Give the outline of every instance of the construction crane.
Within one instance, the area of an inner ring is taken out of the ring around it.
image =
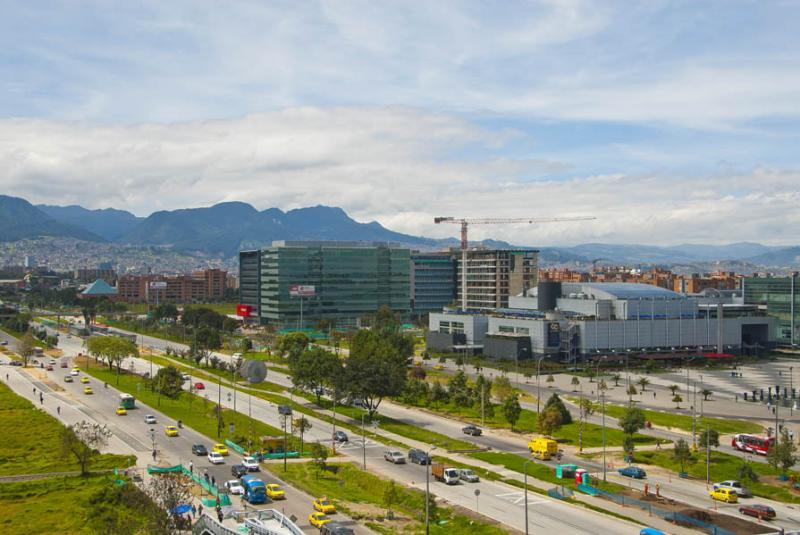
[[[520,223],[536,224],[541,223],[560,222],[583,221],[597,219],[593,216],[578,216],[576,217],[538,218],[468,218],[438,217],[434,218],[434,224],[457,224],[461,226],[462,283],[461,302],[463,311],[467,309],[467,283],[466,276],[467,268],[468,230],[469,225],[503,224]]]

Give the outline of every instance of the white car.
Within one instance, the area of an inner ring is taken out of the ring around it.
[[[147,424],[153,424],[157,423],[157,422],[156,418],[152,415],[146,415],[144,419],[144,422]]]
[[[258,462],[255,458],[247,456],[249,457],[244,457],[241,464],[249,471],[260,471],[260,466]]]
[[[213,452],[209,452],[207,457],[209,462],[213,464],[223,464],[224,462],[224,457],[220,454],[216,452],[212,451]]]
[[[236,495],[240,495],[244,494],[244,490],[241,484],[238,480],[230,480],[225,482],[224,486],[230,494]]]
[[[192,378],[187,374],[183,374],[182,376],[182,380],[185,381],[189,380]]]
[[[73,376],[75,376],[79,375],[79,371],[74,369],[69,373]]]

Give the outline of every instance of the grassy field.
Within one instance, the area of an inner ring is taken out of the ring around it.
[[[118,386],[116,382],[116,373],[106,368],[94,364],[89,368],[88,373],[100,380],[116,386],[119,390],[133,395],[144,403],[160,410],[174,420],[182,420],[185,425],[217,441],[217,420],[214,401],[205,399],[202,395],[183,394],[177,399],[171,399],[164,396],[160,397],[146,388],[144,381],[140,376],[127,373],[122,373]],[[230,439],[236,441],[247,435],[251,421],[255,438],[264,435],[283,435],[282,431],[255,419],[250,419],[246,415],[223,408],[222,415],[223,424],[219,440]],[[230,433],[228,427],[232,423],[235,427],[234,434]],[[85,363],[81,361],[81,368],[85,369]]]
[[[763,426],[752,422],[723,419],[700,417],[696,417],[697,425],[697,429],[703,429],[707,426],[722,434],[745,433],[759,433],[763,431]],[[655,425],[663,427],[679,429],[686,431],[691,432],[692,428],[692,420],[691,416],[648,410],[643,409],[646,419],[650,421]],[[624,407],[606,403],[606,414],[616,418],[620,417],[625,411]]]
[[[330,464],[327,471],[319,473],[311,463],[294,463],[289,466],[288,473],[276,468],[277,475],[314,496],[327,495],[342,510],[352,513],[355,508],[352,504],[370,504],[374,506],[373,512],[369,514],[357,513],[352,516],[366,520],[367,526],[387,534],[424,534],[424,492],[397,485],[397,500],[392,509],[401,519],[394,521],[384,520],[385,507],[383,497],[389,481],[357,468],[350,463]],[[432,522],[430,528],[431,534],[498,535],[508,533],[503,529],[464,515],[455,514],[453,509],[438,507],[438,522]]]
[[[7,430],[20,430],[20,432],[9,432],[0,443],[0,476],[10,475],[70,471],[79,470],[79,466],[73,457],[62,458],[60,454],[62,424],[46,413],[34,407],[32,403],[14,393],[5,384],[0,384],[0,428]],[[97,456],[91,464],[89,469],[120,468],[131,466],[136,461],[133,456],[103,454]]]
[[[780,482],[775,479],[781,473],[764,463],[751,462],[750,466],[759,476],[760,482],[745,482],[746,486],[750,488],[754,495],[790,503],[800,503],[800,494],[794,493],[788,488],[789,482]],[[737,469],[742,463],[742,459],[736,456],[712,450],[710,457],[710,473],[712,481],[719,481],[729,479],[739,479]],[[652,450],[635,452],[635,458],[638,464],[650,464],[666,468],[675,472],[681,472],[680,463],[673,458],[672,450]],[[699,450],[686,465],[686,470],[690,477],[706,480],[706,459],[704,450]],[[790,474],[800,477],[800,473],[792,472]]]
[[[208,308],[222,314],[236,314],[236,303],[210,303],[208,304],[175,304],[179,308],[183,308],[187,307],[192,308]],[[138,303],[133,304],[126,304],[127,311],[137,314],[146,314],[150,308],[155,308],[155,304]]]

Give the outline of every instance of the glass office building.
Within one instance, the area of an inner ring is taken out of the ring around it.
[[[410,249],[391,246],[385,243],[280,241],[260,251],[259,266],[260,274],[259,281],[258,312],[260,323],[274,325],[279,328],[315,329],[319,327],[321,322],[330,322],[338,328],[356,327],[363,316],[373,314],[384,305],[405,318],[410,315]],[[293,286],[304,286],[304,296],[291,295]]]
[[[441,312],[444,307],[454,303],[456,295],[456,265],[454,255],[448,252],[430,253],[420,253],[416,252],[411,254],[411,298],[412,314],[419,316],[432,312]]]
[[[790,277],[753,277],[745,278],[743,283],[744,303],[758,305],[766,309],[767,314],[777,319],[775,336],[778,344],[785,345],[795,345],[800,343],[800,290],[798,286],[798,279],[796,272]]]

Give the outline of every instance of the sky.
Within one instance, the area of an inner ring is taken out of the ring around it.
[[[456,236],[458,227],[432,224],[435,216],[486,218],[596,216],[596,221],[472,226],[470,239],[495,238],[522,245],[569,245],[588,242],[662,244],[754,241],[775,245],[796,245],[800,217],[800,0],[548,0],[517,2],[373,1],[33,1],[0,1],[0,192],[40,203],[129,210],[138,215],[234,200],[247,201],[259,209],[338,205],[359,221],[376,221],[393,230],[432,237]]]

